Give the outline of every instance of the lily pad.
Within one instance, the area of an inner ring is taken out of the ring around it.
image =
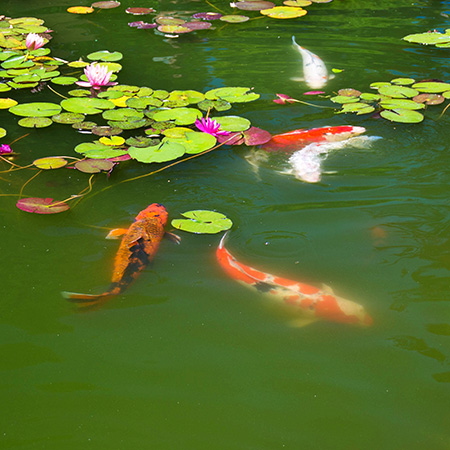
[[[73,7],[69,7],[67,10],[67,12],[74,14],[86,14],[93,13],[95,8],[83,6],[75,6]]]
[[[245,22],[249,20],[249,17],[241,15],[224,15],[220,17],[220,20],[229,23],[240,23]]]
[[[239,1],[235,3],[237,9],[251,11],[258,11],[264,9],[269,9],[275,7],[275,4],[269,1],[265,0],[254,0],[250,1]]]
[[[411,86],[415,89],[420,92],[427,93],[441,93],[450,90],[450,83],[438,82],[419,82]]]
[[[94,126],[91,130],[93,134],[100,136],[113,136],[121,134],[124,130],[118,127],[104,126]]]
[[[148,137],[140,136],[136,136],[138,137],[131,137],[126,140],[126,144],[131,147],[136,147],[141,148],[153,146],[157,145],[160,143],[159,139],[156,139]]]
[[[306,10],[299,7],[281,6],[277,6],[269,9],[264,9],[260,11],[261,14],[266,15],[272,18],[279,19],[288,19],[295,18],[303,16],[307,14]]]
[[[105,1],[101,1],[95,2],[91,4],[91,7],[102,9],[111,9],[120,6],[120,2],[119,1],[107,0]]]
[[[0,109],[7,109],[12,107],[18,104],[18,102],[13,99],[9,98],[0,98]]]
[[[426,106],[422,103],[419,103],[412,100],[406,99],[391,99],[389,100],[381,101],[380,106],[385,109],[397,109],[397,108],[413,110],[423,109]]]
[[[78,123],[83,121],[85,116],[83,114],[77,113],[70,113],[66,112],[68,113],[62,113],[52,116],[52,120],[57,123],[64,124],[71,124]]]
[[[427,105],[435,105],[443,103],[445,100],[444,96],[439,94],[427,93],[423,93],[413,97],[413,101],[420,103],[424,103]]]
[[[126,13],[134,15],[147,15],[155,12],[156,11],[152,8],[140,7],[130,7],[125,10],[127,12]]]
[[[99,173],[103,171],[109,172],[114,166],[114,163],[111,161],[103,159],[87,159],[85,160],[79,161],[75,164],[75,168],[80,171],[86,173]]]
[[[415,79],[411,78],[397,78],[392,80],[391,79],[391,83],[397,85],[410,85],[414,83],[415,83]]]
[[[355,89],[351,88],[343,88],[345,89],[340,89],[338,92],[339,96],[354,97],[359,97],[361,94],[361,92]]]
[[[232,221],[223,214],[218,212],[205,210],[193,210],[180,214],[187,219],[173,219],[170,224],[175,228],[181,230],[197,234],[215,234],[230,229],[233,225]]]
[[[216,100],[220,99],[226,101],[230,103],[243,103],[252,101],[257,100],[260,96],[259,94],[252,92],[250,88],[244,87],[225,87],[221,88],[217,88],[209,91],[205,94],[206,99],[211,100]]]
[[[123,145],[125,143],[125,139],[123,137],[117,136],[108,137],[104,136],[99,139],[99,142],[103,144],[108,146],[115,147]]]
[[[224,111],[228,110],[232,108],[232,105],[228,102],[224,100],[204,100],[198,103],[197,105],[200,109],[204,111],[213,110],[213,109],[220,112],[220,111]]]
[[[202,113],[198,110],[194,108],[172,108],[174,109],[161,110],[154,114],[152,118],[157,122],[173,120],[177,125],[190,125],[194,123],[198,118],[202,117]]]
[[[202,152],[211,148],[215,145],[217,141],[215,137],[211,135],[206,133],[193,131],[188,131],[190,132],[185,132],[184,136],[176,139],[170,138],[164,138],[162,142],[172,142],[183,145],[186,153],[191,154],[197,154]]]
[[[381,86],[377,91],[382,95],[389,96],[395,98],[411,98],[420,93],[415,89],[403,86],[389,85],[391,86]]]
[[[49,126],[52,125],[53,121],[49,118],[45,117],[26,117],[18,121],[18,125],[23,127],[30,128],[44,128]]]
[[[147,163],[158,163],[170,161],[181,157],[185,152],[185,147],[182,145],[173,141],[166,141],[157,145],[146,147],[131,147],[127,150],[130,156],[140,162]]]
[[[45,158],[40,158],[34,161],[33,160],[33,165],[40,169],[48,170],[61,168],[67,165],[68,161],[61,157],[43,157]]]
[[[256,127],[252,127],[243,132],[245,143],[248,146],[255,146],[264,144],[268,142],[273,136],[267,131]]]
[[[32,103],[27,103],[19,104],[9,108],[9,111],[14,114],[19,116],[32,117],[48,117],[52,116],[61,112],[61,106],[57,104],[51,103],[37,102]]]
[[[67,86],[75,83],[78,79],[74,77],[64,76],[59,76],[52,78],[51,82],[58,85],[62,85]]]
[[[424,32],[426,33],[411,34],[404,37],[402,39],[408,42],[417,43],[425,45],[433,45],[437,44],[450,43],[450,35],[437,32]]]
[[[119,109],[106,110],[101,114],[105,120],[124,121],[134,121],[139,120],[144,118],[144,113],[135,109],[131,108],[123,108]]]
[[[201,30],[211,28],[211,23],[203,21],[190,21],[192,22],[187,22],[184,26],[194,31],[197,30]]]
[[[7,132],[4,128],[0,128],[0,138],[4,138],[2,137],[6,136]]]
[[[354,103],[359,101],[359,98],[350,96],[338,95],[340,96],[335,96],[330,98],[331,101],[335,103],[341,103],[339,104],[350,103]]]
[[[71,98],[62,100],[61,105],[66,111],[78,113],[89,114],[98,114],[105,110],[114,109],[115,105],[109,101],[105,99],[97,98],[78,98]]]
[[[159,32],[166,33],[175,35],[177,34],[181,34],[188,33],[194,31],[192,29],[185,26],[179,25],[159,25],[157,28]]]
[[[313,3],[309,0],[287,0],[282,3],[286,6],[303,7],[311,5]]]
[[[90,54],[86,57],[92,61],[101,61],[112,62],[121,60],[123,58],[123,54],[119,52],[110,52],[106,50],[102,50],[104,51],[97,51]]]
[[[220,117],[213,117],[212,119],[218,122],[221,126],[221,130],[232,132],[244,131],[250,128],[251,123],[248,119],[238,116],[224,116]]]
[[[17,207],[25,212],[41,214],[53,214],[63,212],[68,210],[69,206],[67,203],[55,201],[51,198],[21,198],[16,204]]]
[[[355,113],[358,115],[367,114],[372,112],[376,110],[375,109],[374,107],[366,103],[345,103],[347,104],[343,104],[342,109],[337,113],[349,113],[347,112]]]
[[[222,16],[222,14],[214,12],[200,12],[202,13],[197,13],[193,14],[192,18],[198,18],[206,20],[217,20],[221,18]]]
[[[384,118],[393,122],[408,123],[419,123],[423,121],[424,117],[422,114],[416,111],[398,108],[398,109],[380,111],[380,115]]]

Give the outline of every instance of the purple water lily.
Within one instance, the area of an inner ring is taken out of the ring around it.
[[[76,84],[83,87],[90,87],[94,89],[100,89],[100,87],[117,85],[117,82],[111,82],[110,79],[113,72],[108,70],[107,66],[99,64],[94,63],[84,68],[84,72],[88,80],[87,82],[81,81],[77,81]]]
[[[10,146],[6,144],[2,144],[1,146],[0,144],[0,155],[4,155],[8,154],[13,153],[13,151]]]
[[[198,129],[203,132],[211,135],[216,137],[221,136],[227,136],[231,133],[229,131],[221,130],[220,131],[220,126],[221,126],[218,122],[212,119],[208,118],[202,118],[196,120],[195,124]]]

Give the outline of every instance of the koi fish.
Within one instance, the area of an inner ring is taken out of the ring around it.
[[[289,163],[292,168],[282,173],[294,174],[297,179],[307,182],[314,183],[320,181],[322,172],[321,163],[327,156],[330,151],[341,149],[346,147],[363,148],[369,148],[374,140],[382,139],[377,136],[356,136],[343,141],[331,142],[322,142],[309,144],[304,148],[293,153],[289,159]]]
[[[164,235],[164,227],[166,224],[168,215],[166,210],[163,205],[153,203],[139,213],[136,217],[134,221],[128,229],[115,229],[110,232],[107,237],[109,239],[116,239],[123,235],[118,251],[116,255],[111,285],[107,291],[100,294],[85,294],[69,292],[62,292],[62,295],[67,299],[74,302],[89,304],[117,295],[124,291],[132,281],[136,279],[139,274],[154,257],[158,249],[160,242]]]
[[[373,320],[361,305],[351,301],[335,295],[330,287],[324,285],[322,289],[304,283],[291,280],[278,276],[266,273],[237,261],[223,245],[227,234],[225,233],[221,240],[216,252],[218,262],[228,275],[239,282],[261,293],[267,294],[283,302],[299,313],[301,319],[295,320],[294,325],[303,326],[317,320],[325,320],[335,322],[365,325],[371,325]]]
[[[318,56],[305,48],[297,44],[295,40],[295,36],[292,36],[293,47],[301,54],[303,62],[303,78],[292,78],[293,81],[304,81],[311,89],[319,89],[326,85],[328,80],[334,78],[333,74],[328,75],[328,72],[324,63]]]
[[[317,142],[333,142],[342,141],[361,134],[367,130],[364,127],[345,125],[343,126],[329,126],[317,128],[313,128],[308,130],[300,129],[293,130],[285,133],[272,136],[271,140],[261,146],[262,149],[268,151],[287,151],[298,150],[300,146],[308,143]]]

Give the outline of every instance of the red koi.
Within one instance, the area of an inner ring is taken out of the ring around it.
[[[164,228],[166,224],[168,215],[166,210],[163,205],[153,203],[139,213],[136,217],[134,221],[128,229],[118,229],[112,230],[106,238],[115,239],[123,235],[115,260],[114,268],[111,285],[107,291],[100,294],[84,294],[69,292],[63,292],[62,295],[68,300],[85,304],[90,304],[119,294],[125,290],[131,282],[135,280],[140,273],[154,257],[159,247],[160,242],[164,235]]]
[[[315,128],[308,130],[302,129],[298,129],[281,134],[274,135],[271,140],[261,146],[262,149],[268,151],[286,151],[299,150],[302,145],[314,142],[332,142],[345,140],[363,133],[366,131],[365,128],[356,126],[337,126],[333,127],[327,127]]]
[[[238,262],[228,251],[224,246],[226,233],[222,238],[216,252],[218,262],[228,275],[239,282],[260,292],[282,300],[286,304],[291,305],[299,311],[303,319],[297,322],[303,325],[321,319],[336,322],[366,325],[371,325],[373,320],[361,305],[338,296],[327,286],[322,289],[303,283],[266,273]]]

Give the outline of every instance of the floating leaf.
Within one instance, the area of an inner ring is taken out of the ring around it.
[[[12,107],[8,110],[12,113],[19,116],[38,117],[48,117],[52,116],[61,112],[61,106],[53,103],[36,102],[34,103],[29,103],[19,104]]]
[[[443,103],[445,100],[444,96],[439,94],[427,93],[423,93],[413,97],[413,101],[420,103],[424,103],[428,105],[435,105]]]
[[[381,86],[378,90],[379,94],[397,98],[409,98],[413,97],[419,93],[416,89],[411,88],[403,86],[397,86],[392,85],[388,86]]]
[[[312,2],[308,0],[285,0],[287,1],[283,1],[283,4],[287,6],[302,7],[308,6],[312,4]]]
[[[266,15],[272,18],[279,19],[288,19],[300,17],[306,15],[307,11],[299,7],[281,6],[277,6],[269,9],[264,9],[260,11],[261,14]]]
[[[182,34],[192,32],[193,30],[187,27],[179,25],[161,25],[157,27],[158,31],[163,32],[161,33],[176,34]]]
[[[33,165],[40,169],[48,170],[61,168],[67,165],[68,161],[61,157],[44,157],[33,161]]]
[[[369,93],[363,93],[360,95],[360,99],[366,101],[379,101],[381,98],[381,96],[377,94]]]
[[[346,113],[350,112],[355,113],[358,115],[367,114],[372,112],[376,110],[375,109],[374,107],[365,103],[345,103],[347,104],[343,104],[342,109],[337,113]]]
[[[104,51],[98,51],[91,53],[87,56],[87,58],[93,61],[104,61],[108,62],[118,61],[122,59],[123,58],[123,54],[119,52],[110,52],[106,50],[102,50]]]
[[[0,109],[7,109],[12,107],[18,104],[18,102],[10,98],[0,98]]]
[[[159,139],[155,139],[148,137],[140,136],[136,136],[138,137],[131,137],[126,140],[126,144],[131,147],[136,147],[141,148],[153,146],[160,144],[160,143]]]
[[[114,109],[115,105],[109,101],[105,99],[97,98],[80,98],[71,98],[62,100],[61,105],[66,111],[78,113],[89,114],[98,114],[105,110]]]
[[[138,7],[130,7],[126,9],[126,13],[136,15],[145,15],[150,14],[155,12],[156,11],[152,8]]]
[[[241,15],[224,15],[220,17],[220,20],[229,23],[240,23],[245,22],[249,20],[249,17]]]
[[[359,97],[361,94],[361,92],[355,89],[351,88],[343,88],[345,89],[340,89],[338,92],[339,96],[354,97]]]
[[[186,153],[191,154],[195,154],[200,153],[211,148],[215,145],[217,141],[215,137],[209,134],[201,132],[189,131],[185,132],[184,136],[176,139],[163,138],[163,142],[172,142],[183,145]]]
[[[0,83],[0,92],[6,92],[10,90],[12,90],[10,89],[12,88],[5,83]]]
[[[275,7],[275,4],[269,1],[265,0],[252,0],[250,1],[239,1],[235,3],[237,9],[243,10],[254,11],[258,11],[264,9],[269,9]]]
[[[105,137],[101,137],[99,140],[99,142],[105,145],[110,146],[120,146],[125,143],[125,139],[119,136],[112,136],[111,138]]]
[[[181,157],[185,152],[185,147],[182,145],[173,141],[167,141],[154,146],[144,147],[131,147],[127,150],[130,156],[140,162],[147,163],[158,163],[170,161]]]
[[[159,111],[153,115],[152,119],[159,122],[164,121],[172,120],[178,125],[190,125],[194,123],[199,118],[203,116],[200,111],[196,109],[192,108],[176,108],[172,109],[164,110]]]
[[[21,198],[16,204],[17,207],[25,212],[41,214],[53,214],[63,212],[68,210],[69,206],[67,203],[55,201],[51,198]]]
[[[72,7],[67,8],[67,12],[74,14],[88,14],[94,12],[94,8],[90,7],[82,6],[76,6]]]
[[[4,128],[0,128],[0,138],[3,138],[7,133],[7,132]]]
[[[201,30],[211,28],[211,23],[203,21],[193,21],[186,23],[184,26],[194,31],[197,30]]]
[[[444,34],[437,32],[424,32],[426,33],[411,34],[404,37],[403,38],[404,41],[415,43],[426,45],[430,45],[450,43],[450,34]]]
[[[251,89],[246,87],[222,87],[224,88],[219,88],[208,91],[205,95],[206,99],[211,100],[215,100],[220,99],[226,101],[230,103],[240,103],[249,102],[258,99],[260,95],[251,91]]]
[[[248,119],[238,116],[223,116],[221,117],[212,117],[212,119],[218,122],[221,126],[221,130],[232,132],[237,132],[246,130],[250,128],[251,123]]]
[[[72,125],[72,127],[81,131],[89,131],[93,129],[93,128],[98,125],[94,122],[88,121],[84,121],[82,122],[76,123]]]
[[[391,83],[397,85],[410,85],[416,82],[415,81],[415,80],[411,78],[397,78],[392,80],[391,79]]]
[[[419,82],[411,86],[415,89],[420,92],[427,93],[441,93],[450,90],[450,83],[438,82]]]
[[[202,12],[200,13],[196,13],[191,17],[207,20],[217,20],[221,18],[222,16],[222,14],[214,12]]]
[[[173,138],[176,139],[181,138],[185,138],[186,132],[192,132],[192,129],[184,127],[176,127],[174,128],[170,128],[162,132],[163,135],[169,138]]]
[[[132,108],[123,108],[121,109],[107,110],[102,113],[102,115],[105,120],[124,121],[135,121],[144,118],[143,112],[137,110]]]
[[[100,136],[109,136],[118,135],[122,133],[123,131],[124,130],[118,127],[104,126],[94,126],[91,130],[93,134]]]
[[[331,101],[335,103],[341,103],[339,104],[350,103],[354,103],[359,101],[359,99],[358,97],[354,97],[348,96],[338,95],[340,96],[335,96],[330,98]]]
[[[416,111],[398,108],[398,109],[380,111],[380,115],[384,118],[393,122],[408,123],[418,123],[423,121],[424,117],[422,114]]]
[[[53,121],[50,119],[46,117],[26,117],[18,121],[18,125],[23,127],[30,128],[43,128],[52,125]]]
[[[86,173],[99,173],[103,171],[109,172],[114,166],[114,163],[111,161],[103,159],[87,159],[85,160],[79,161],[75,163],[75,168],[80,171]]]
[[[74,77],[63,76],[60,76],[52,78],[52,83],[59,85],[65,85],[65,86],[73,84],[77,81],[78,81],[78,79]]]
[[[215,234],[230,229],[233,225],[232,221],[223,214],[214,211],[202,210],[194,210],[180,214],[188,219],[172,219],[171,224],[174,228],[185,231],[198,234]]]
[[[232,106],[228,101],[222,100],[218,99],[220,100],[205,100],[198,103],[197,105],[201,110],[206,111],[214,109],[214,110],[219,111],[224,111],[228,110],[232,108]]]
[[[252,127],[243,132],[245,144],[248,146],[252,146],[261,145],[267,143],[273,136],[267,131],[256,127]]]
[[[413,110],[422,109],[426,106],[423,103],[419,103],[412,100],[406,99],[391,99],[389,100],[384,100],[380,102],[380,106],[385,109],[397,109],[397,108]]]
[[[111,9],[120,6],[120,2],[119,1],[107,0],[105,1],[99,1],[91,4],[91,7],[102,9]]]

